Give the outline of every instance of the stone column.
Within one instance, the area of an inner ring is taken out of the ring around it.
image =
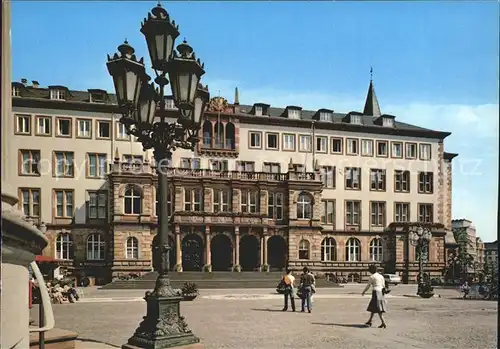
[[[2,30],[1,41],[2,45],[1,60],[1,84],[2,88],[1,95],[2,102],[1,107],[1,121],[2,143],[1,159],[2,163],[1,170],[1,174],[2,182],[10,184],[12,168],[17,168],[17,166],[7,166],[7,164],[14,164],[17,160],[13,159],[9,159],[9,152],[12,147],[9,147],[9,141],[11,136],[14,131],[14,118],[12,114],[12,85],[11,48],[11,1],[2,1]],[[5,184],[1,186],[5,189]]]
[[[265,234],[263,238],[263,248],[264,254],[263,258],[264,260],[264,264],[268,264],[268,241],[269,237],[267,234],[266,230],[265,228],[264,234]]]
[[[205,245],[206,249],[205,256],[205,263],[206,265],[210,265],[211,263],[211,234],[210,227],[208,226],[206,226],[205,231],[205,241],[206,241]]]
[[[181,240],[180,227],[181,226],[177,225],[175,227],[175,234],[176,254],[176,264],[182,266],[182,253]]]
[[[261,266],[264,265],[265,262],[264,261],[265,250],[264,243],[264,236],[262,235],[260,239],[260,264]]]
[[[235,226],[234,229],[235,236],[234,259],[234,265],[240,265],[240,252],[239,248],[240,242],[240,237],[239,226]]]

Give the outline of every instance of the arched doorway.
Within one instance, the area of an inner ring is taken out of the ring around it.
[[[169,254],[169,270],[173,271],[176,264],[176,248],[174,239],[172,235],[169,235],[168,240],[169,245],[170,249]],[[152,249],[152,253],[153,259],[155,256],[155,251],[154,246],[158,244],[159,240],[159,236],[157,233],[153,238],[151,247]],[[156,261],[154,261],[153,264],[153,268],[156,272],[157,270]]]
[[[229,237],[223,234],[218,234],[212,238],[211,243],[211,263],[213,271],[230,271],[232,264],[232,253],[233,249],[232,247],[232,243]]]
[[[192,234],[188,234],[182,241],[182,265],[183,271],[201,271],[203,264],[203,241],[198,235]]]
[[[267,260],[271,271],[279,271],[283,270],[286,266],[287,262],[287,245],[285,240],[282,236],[274,235],[269,238],[267,244]]]
[[[260,256],[259,241],[255,236],[251,235],[246,235],[241,238],[239,250],[240,250],[240,264],[243,271],[253,271],[259,266],[260,262]]]

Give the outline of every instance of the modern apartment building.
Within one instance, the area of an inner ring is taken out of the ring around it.
[[[195,151],[176,150],[171,163],[168,209],[171,220],[171,267],[176,270],[231,270],[238,266],[245,270],[311,267],[315,271],[333,272],[356,281],[366,276],[368,264],[375,263],[403,276],[404,280],[414,281],[417,270],[415,251],[406,238],[408,224],[419,222],[427,225],[433,232],[426,269],[431,275],[440,275],[446,263],[445,236],[451,228],[451,163],[456,154],[444,152],[444,139],[451,134],[403,123],[394,116],[381,113],[371,80],[363,112],[338,113],[332,109],[304,110],[299,106],[274,107],[261,100],[252,105],[239,105],[237,89],[232,103],[221,97],[212,98],[200,129],[200,140]],[[64,86],[41,87],[35,81],[31,84],[24,80],[12,84],[14,128],[2,131],[10,140],[8,165],[13,186],[18,190],[21,210],[43,228],[51,242],[43,254],[77,275],[94,277],[102,282],[121,274],[149,272],[152,268],[151,246],[156,232],[157,215],[155,162],[150,152],[143,152],[141,144],[130,138],[120,123],[114,96],[102,90],[74,91]],[[172,101],[167,99],[166,114],[174,119],[176,111]]]
[[[457,229],[461,229],[465,230],[468,236],[469,240],[469,244],[467,247],[467,252],[472,256],[473,260],[473,264],[469,266],[467,270],[469,274],[475,274],[483,270],[485,261],[485,245],[477,234],[475,227],[470,220],[464,219],[455,219],[451,221],[453,230]]]
[[[490,270],[497,270],[498,272],[498,240],[495,240],[497,241],[486,243],[484,243],[485,247],[485,263],[487,263]]]

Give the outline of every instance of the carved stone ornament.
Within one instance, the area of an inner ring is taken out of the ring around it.
[[[207,110],[207,111],[212,112],[223,112],[227,111],[229,106],[228,102],[225,98],[221,97],[215,97],[210,100]]]

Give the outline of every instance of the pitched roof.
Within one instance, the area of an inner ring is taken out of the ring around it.
[[[364,108],[363,114],[365,115],[369,115],[374,117],[378,117],[381,116],[381,112],[377,97],[376,96],[374,88],[373,82],[374,81],[370,80],[369,88],[368,91]]]

